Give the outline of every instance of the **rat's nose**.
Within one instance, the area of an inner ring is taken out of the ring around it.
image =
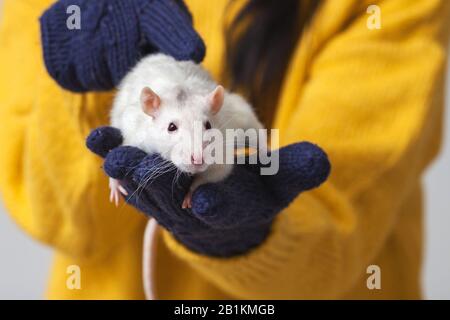
[[[202,154],[197,155],[193,154],[191,156],[191,163],[195,165],[202,165],[203,163],[203,158]]]

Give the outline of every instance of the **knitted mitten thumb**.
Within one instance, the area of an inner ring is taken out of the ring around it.
[[[140,19],[140,26],[144,42],[152,47],[151,51],[157,50],[162,53],[173,56],[176,60],[192,60],[198,63],[202,61],[205,55],[205,46],[201,38],[192,27],[192,17],[182,0],[172,1],[165,1],[157,0],[147,1],[137,1]]]

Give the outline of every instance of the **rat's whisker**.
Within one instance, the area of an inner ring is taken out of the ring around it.
[[[171,162],[164,159],[159,165],[153,168],[143,175],[143,177],[141,178],[137,188],[136,189],[130,196],[130,199],[133,195],[134,197],[137,193],[138,198],[147,185],[148,182],[152,179],[154,179],[164,173],[163,171],[171,165]]]
[[[178,182],[179,177],[180,177],[182,172],[177,168],[176,167],[176,171],[172,181],[171,190],[172,196],[172,200],[174,196],[174,188],[175,184],[179,183]]]

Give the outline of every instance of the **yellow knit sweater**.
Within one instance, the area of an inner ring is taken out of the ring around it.
[[[332,0],[324,2],[294,52],[276,109],[274,127],[279,128],[282,145],[302,140],[318,143],[328,152],[333,168],[330,180],[317,190],[303,194],[276,219],[272,234],[261,246],[243,256],[221,259],[197,255],[179,244],[166,231],[160,234],[156,271],[158,275],[157,296],[164,298],[419,298],[422,242],[422,173],[439,150],[447,37],[450,30],[450,0]],[[31,236],[55,248],[55,259],[48,290],[49,298],[142,298],[141,263],[141,244],[145,217],[124,204],[117,209],[108,202],[107,178],[100,168],[102,162],[84,147],[85,138],[91,129],[107,123],[112,94],[73,94],[58,87],[46,73],[41,54],[38,18],[52,0],[19,1],[5,0],[0,30],[0,134],[2,141],[0,152],[0,187],[3,200],[11,216]],[[226,0],[187,0],[197,27],[209,50],[204,65],[218,79],[223,65],[224,40],[222,30]],[[381,8],[381,29],[370,30],[367,26],[367,6],[375,3]],[[81,267],[81,290],[66,288],[67,268],[70,264]],[[369,290],[366,285],[369,265],[379,265],[381,272],[381,290]]]

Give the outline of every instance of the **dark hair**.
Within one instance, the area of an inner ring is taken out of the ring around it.
[[[225,32],[227,49],[226,56],[227,64],[225,78],[231,83],[227,84],[234,90],[238,90],[248,98],[264,122],[269,125],[274,111],[271,107],[277,100],[282,82],[292,53],[300,37],[302,31],[316,11],[319,0],[248,0],[232,21],[226,28]],[[235,1],[231,0],[230,5]]]

